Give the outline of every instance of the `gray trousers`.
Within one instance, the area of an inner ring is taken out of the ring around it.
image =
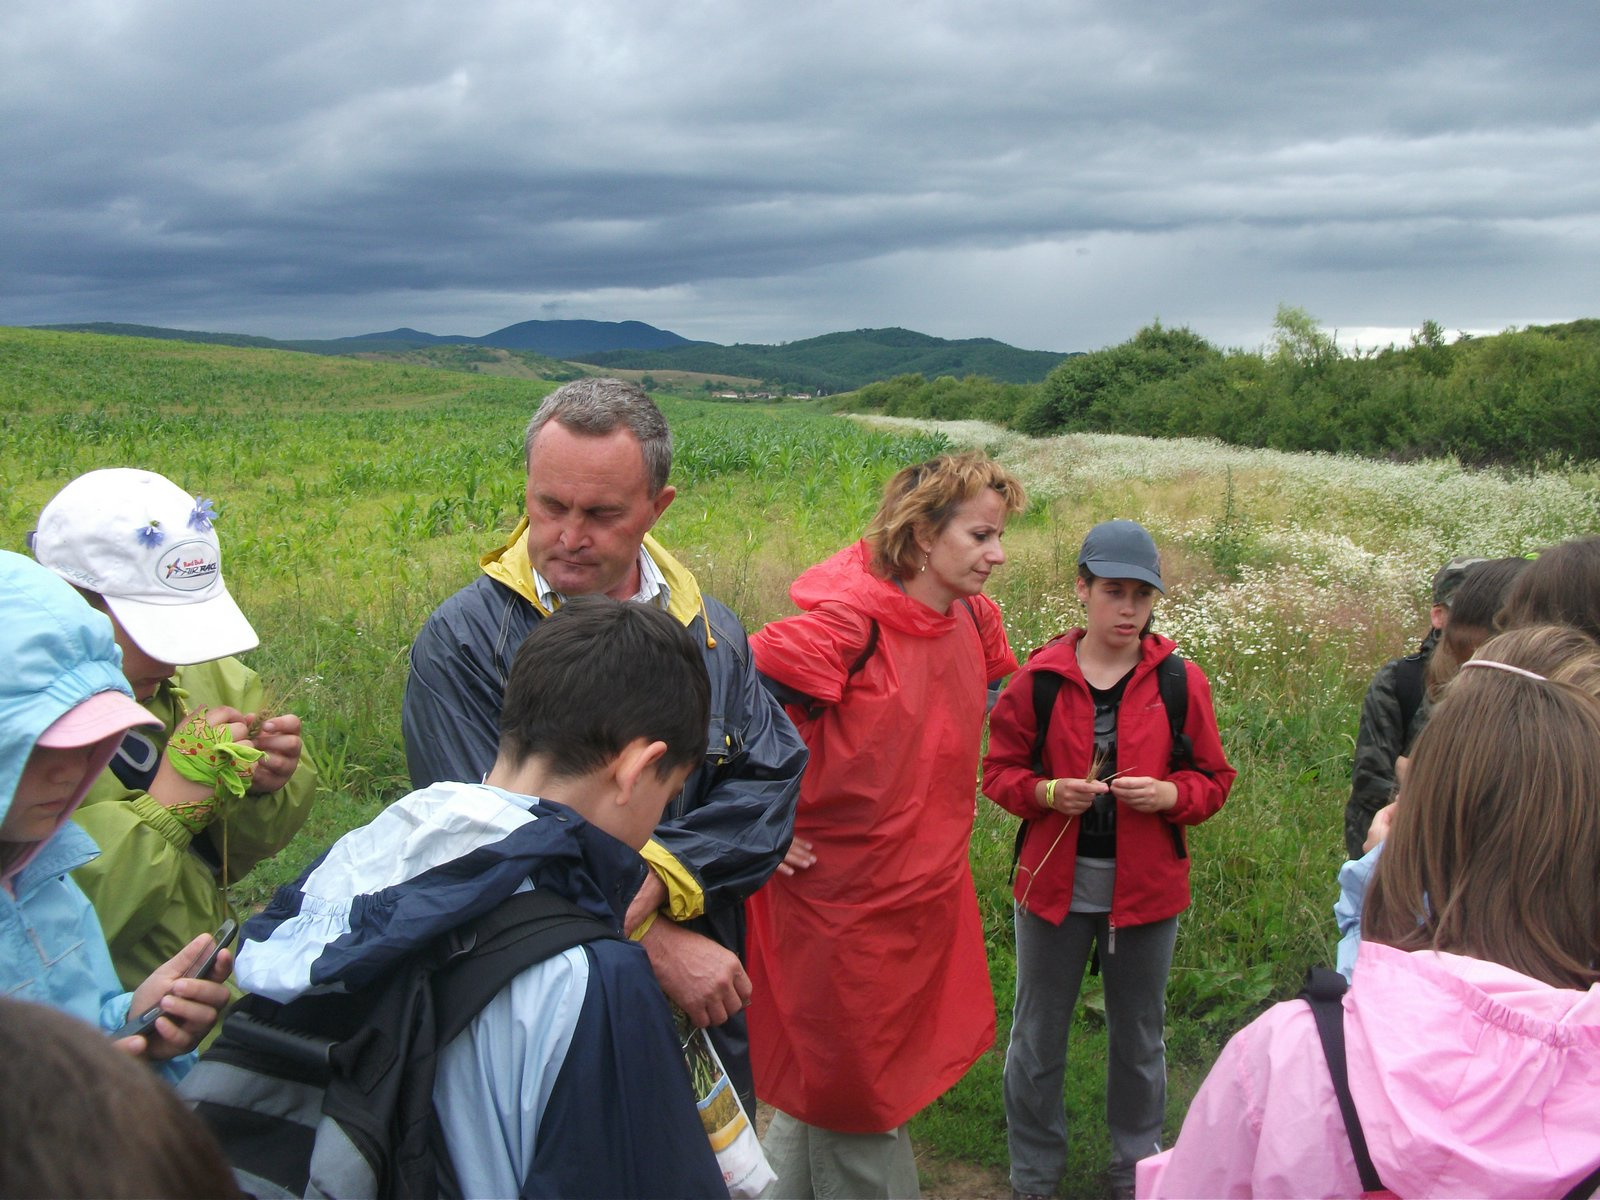
[[[1112,946],[1107,914],[1069,914],[1059,927],[1020,909],[1016,911],[1017,989],[1004,1075],[1011,1186],[1020,1193],[1052,1195],[1066,1170],[1067,1130],[1063,1091],[1068,1033],[1092,946],[1098,941],[1108,1034],[1106,1117],[1112,1146],[1111,1183],[1132,1186],[1134,1162],[1159,1150],[1166,1098],[1164,995],[1175,942],[1177,917],[1145,925],[1117,927]]]
[[[884,1133],[860,1134],[843,1133],[812,1126],[776,1109],[761,1145],[777,1178],[763,1193],[763,1200],[916,1200],[920,1196],[917,1169],[906,1125]]]

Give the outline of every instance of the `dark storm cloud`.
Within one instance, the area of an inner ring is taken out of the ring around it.
[[[1503,323],[1584,315],[1594,304],[1575,264],[1600,268],[1600,27],[1588,5],[1348,5],[1325,11],[1284,4],[736,4],[240,4],[67,0],[0,11],[0,245],[0,321],[115,319],[305,335],[351,333],[403,323],[472,334],[540,314],[641,319],[714,340],[774,340],[875,323],[1065,349],[1122,339],[1156,313],[1226,340],[1265,328],[1278,301],[1306,304],[1331,324]]]

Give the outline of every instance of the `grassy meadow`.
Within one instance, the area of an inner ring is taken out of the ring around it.
[[[983,445],[1023,476],[1035,503],[1006,533],[1010,560],[993,585],[1019,656],[1077,620],[1072,585],[1078,541],[1092,522],[1119,515],[1144,520],[1163,549],[1170,588],[1155,620],[1211,676],[1225,748],[1241,774],[1227,807],[1191,837],[1195,903],[1183,922],[1169,997],[1170,1130],[1224,1039],[1270,1000],[1293,993],[1306,963],[1332,960],[1331,911],[1356,716],[1367,679],[1382,660],[1409,649],[1424,628],[1429,576],[1454,553],[1518,554],[1600,526],[1600,477],[1588,468],[1536,474],[1468,472],[1450,462],[1389,463],[1109,435],[1033,439],[978,422],[935,423],[836,417],[806,406],[735,406],[662,398],[675,433],[677,497],[657,532],[752,628],[789,611],[787,584],[802,568],[858,535],[891,472],[946,445]],[[248,903],[295,873],[330,840],[406,788],[398,715],[409,641],[432,608],[475,573],[477,554],[501,542],[522,508],[521,429],[549,383],[246,349],[0,329],[0,545],[18,551],[42,504],[66,481],[93,467],[141,465],[215,500],[230,588],[263,637],[249,659],[282,707],[301,713],[327,789],[307,829],[281,858],[237,885]],[[1004,1166],[999,1049],[915,1123],[918,1141],[948,1158]],[[1073,1041],[1067,1096],[1075,1133],[1067,1195],[1101,1195],[1103,1039],[1092,988]],[[980,798],[973,852],[1004,1046],[1013,978],[1006,885],[1014,821]]]

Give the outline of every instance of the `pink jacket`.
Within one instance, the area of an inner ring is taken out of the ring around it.
[[[1354,983],[1343,1001],[1351,1090],[1377,1171],[1387,1188],[1402,1197],[1556,1197],[1600,1164],[1600,984],[1583,991],[1552,987],[1494,963],[1446,953],[1407,952],[1366,941],[1360,948]],[[1137,1164],[1139,1197],[1356,1197],[1361,1188],[1310,1009],[1299,1000],[1278,1004],[1230,1040],[1193,1101],[1174,1148]]]

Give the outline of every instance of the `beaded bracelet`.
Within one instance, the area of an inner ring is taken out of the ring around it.
[[[197,832],[209,822],[219,801],[225,796],[242,797],[248,789],[255,765],[266,753],[255,747],[234,742],[230,727],[225,723],[213,726],[206,721],[204,711],[197,711],[169,739],[166,753],[175,770],[187,780],[212,786],[212,795],[194,803],[172,806],[168,811],[192,832]]]

